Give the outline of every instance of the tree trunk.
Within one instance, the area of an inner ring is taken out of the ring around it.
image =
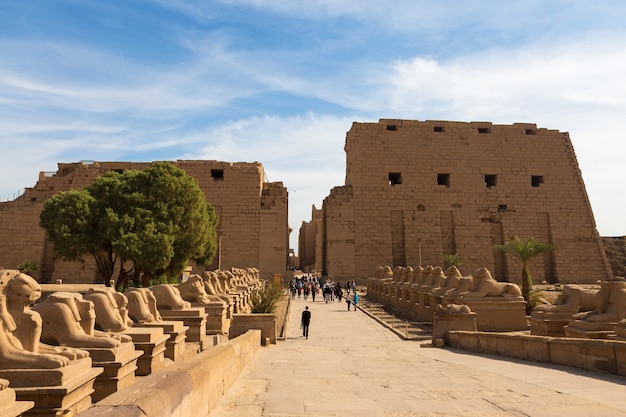
[[[526,314],[528,315],[531,313],[532,307],[530,302],[530,298],[532,286],[532,279],[530,274],[527,268],[526,262],[524,262],[522,272],[522,295],[526,303]]]
[[[145,271],[143,272],[142,281],[142,287],[149,287],[150,285],[150,281],[151,275],[149,272]]]

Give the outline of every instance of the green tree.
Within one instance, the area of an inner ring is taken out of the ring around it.
[[[84,262],[84,255],[90,255],[94,258],[101,277],[106,283],[111,278],[117,258],[113,251],[111,242],[99,226],[103,220],[96,211],[96,200],[88,191],[84,190],[72,190],[58,193],[46,201],[40,216],[40,226],[46,230],[48,240],[53,241],[55,257],[69,261],[79,261]]]
[[[61,195],[55,204],[45,204],[40,223],[54,244],[56,253],[69,259],[79,259],[87,253],[95,257],[101,275],[107,283],[112,275],[115,265],[119,262],[118,286],[125,286],[129,275],[134,275],[136,283],[142,276],[142,285],[148,286],[151,278],[165,278],[179,275],[191,258],[200,265],[209,264],[215,255],[217,245],[215,228],[217,221],[213,207],[206,202],[204,195],[197,182],[183,171],[166,162],[158,162],[142,171],[128,170],[121,173],[109,172],[96,179],[93,184],[80,192],[85,204],[82,211],[73,210],[75,215],[58,215],[67,211],[67,195]],[[64,256],[68,243],[72,250]],[[98,257],[105,258],[106,262],[100,262]],[[64,227],[59,218],[68,223]],[[60,235],[57,230],[67,230]],[[58,219],[49,223],[48,218]]]
[[[526,303],[526,314],[530,314],[533,307],[531,300],[532,290],[532,278],[528,268],[528,264],[531,259],[545,252],[557,249],[553,244],[545,243],[535,242],[534,238],[529,238],[523,242],[519,237],[515,236],[504,244],[494,246],[494,249],[500,251],[511,254],[520,259],[522,263],[522,282],[521,284],[522,294]]]

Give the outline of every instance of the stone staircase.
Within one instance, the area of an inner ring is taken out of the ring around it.
[[[368,300],[366,296],[360,296],[358,306],[364,312],[386,327],[390,329],[400,337],[405,340],[410,340],[423,341],[432,339],[432,322],[422,322],[411,320],[400,315],[388,306],[380,303],[376,303]]]

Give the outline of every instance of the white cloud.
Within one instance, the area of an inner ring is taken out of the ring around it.
[[[0,38],[0,141],[6,158],[0,180],[0,197],[35,182],[40,170],[56,171],[56,163],[82,159],[113,160],[164,150],[169,159],[213,159],[229,161],[258,161],[264,164],[269,181],[283,181],[290,193],[290,222],[296,236],[301,220],[309,220],[312,203],[319,208],[332,187],[343,184],[345,175],[344,139],[353,121],[375,121],[381,118],[434,119],[467,121],[482,120],[498,123],[531,122],[543,127],[570,132],[601,234],[625,234],[621,213],[626,212],[626,200],[612,187],[624,180],[623,165],[626,149],[620,134],[626,130],[626,84],[622,81],[626,68],[626,39],[622,33],[584,32],[566,36],[558,30],[573,20],[552,23],[554,29],[537,35],[515,32],[538,23],[522,18],[543,2],[524,2],[524,6],[496,7],[494,2],[481,2],[477,7],[462,7],[464,3],[372,1],[331,1],[287,2],[275,0],[222,1],[222,4],[252,6],[289,16],[317,19],[327,16],[347,16],[364,25],[327,40],[321,32],[319,45],[309,50],[300,44],[252,49],[226,29],[178,28],[174,42],[185,51],[160,63],[145,62],[86,41],[12,41]],[[386,62],[368,55],[368,42],[384,27],[388,32],[401,31],[401,50]],[[491,29],[483,36],[505,38],[512,32],[518,45],[473,49],[459,41],[465,30],[477,30]],[[262,106],[239,103],[275,91],[295,103],[288,116]],[[213,10],[215,2],[159,2],[207,21],[225,11]],[[459,43],[441,55],[418,55],[421,43],[427,43],[435,36],[439,45]],[[340,108],[351,116],[324,115],[307,103],[327,102],[330,108]],[[369,30],[371,38],[360,39],[357,54],[346,56],[324,52],[350,51],[350,43]],[[425,27],[455,28],[455,33],[433,32],[424,38],[415,35]],[[413,35],[415,46],[405,39]]]
[[[395,116],[412,119],[483,120],[498,123],[531,122],[543,127],[569,132],[578,158],[600,233],[606,235],[626,233],[620,213],[626,212],[626,198],[614,198],[610,188],[626,178],[622,164],[626,157],[626,148],[619,132],[626,132],[626,85],[623,81],[623,75],[626,70],[626,49],[624,36],[579,39],[560,44],[535,44],[516,49],[499,49],[465,55],[443,62],[420,57],[394,62],[391,70],[379,89],[368,96],[368,104],[371,109],[380,108],[381,99]]]
[[[311,207],[314,203],[319,209],[323,200],[334,186],[343,185],[345,176],[345,153],[343,149],[346,133],[354,119],[310,114],[304,116],[290,117],[257,117],[223,124],[194,135],[199,145],[204,142],[209,143],[195,152],[181,155],[176,159],[201,159],[231,161],[258,161],[263,164],[267,178],[271,182],[281,182],[287,187],[289,194],[289,224],[294,230],[292,237],[292,246],[297,249],[297,231],[302,221],[311,221]]]

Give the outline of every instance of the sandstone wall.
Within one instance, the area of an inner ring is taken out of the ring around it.
[[[116,392],[93,405],[87,410],[77,415],[80,417],[126,417],[130,416],[161,417],[183,416],[188,417],[204,417],[213,409],[261,347],[261,330],[249,330],[247,333],[198,354],[173,366],[167,367],[140,379],[132,385]]]
[[[620,277],[626,277],[626,237],[622,236],[623,237],[602,237],[602,242],[610,264],[613,274]]]
[[[533,124],[494,125],[487,122],[464,122],[392,120],[381,119],[378,123],[354,123],[346,138],[346,185],[333,190],[324,202],[324,272],[331,277],[368,278],[379,265],[418,265],[421,254],[422,265],[442,265],[444,255],[457,253],[466,262],[461,268],[466,274],[484,265],[500,280],[518,280],[522,265],[511,257],[492,250],[493,246],[515,235],[555,244],[558,250],[533,261],[531,268],[535,281],[564,282],[594,282],[610,278],[611,274],[602,247],[575,154],[567,133],[540,128]]]
[[[299,242],[298,253],[300,261],[300,269],[306,272],[313,271],[315,270],[316,253],[318,228],[318,224],[321,220],[321,210],[316,209],[315,206],[312,207],[311,222],[302,222],[299,233]]]
[[[207,199],[215,207],[219,220],[218,228],[221,232],[221,269],[236,267],[258,267],[264,277],[271,277],[275,273],[285,274],[288,255],[288,193],[282,183],[265,183],[263,167],[260,163],[236,163],[200,160],[196,161],[186,160],[173,163],[197,180]],[[56,173],[41,173],[36,185],[14,201],[0,203],[0,243],[2,250],[0,257],[0,266],[14,267],[28,259],[38,265],[38,271],[32,275],[42,282],[54,282],[57,278],[69,283],[92,282],[98,279],[93,261],[88,257],[84,263],[54,260],[52,247],[45,239],[45,231],[39,227],[39,216],[45,201],[58,192],[73,189],[80,189],[90,184],[104,172],[147,168],[151,163],[125,162],[91,162],[69,163],[60,163]],[[217,254],[211,269],[217,268],[219,260]],[[201,272],[197,266],[193,272]]]

